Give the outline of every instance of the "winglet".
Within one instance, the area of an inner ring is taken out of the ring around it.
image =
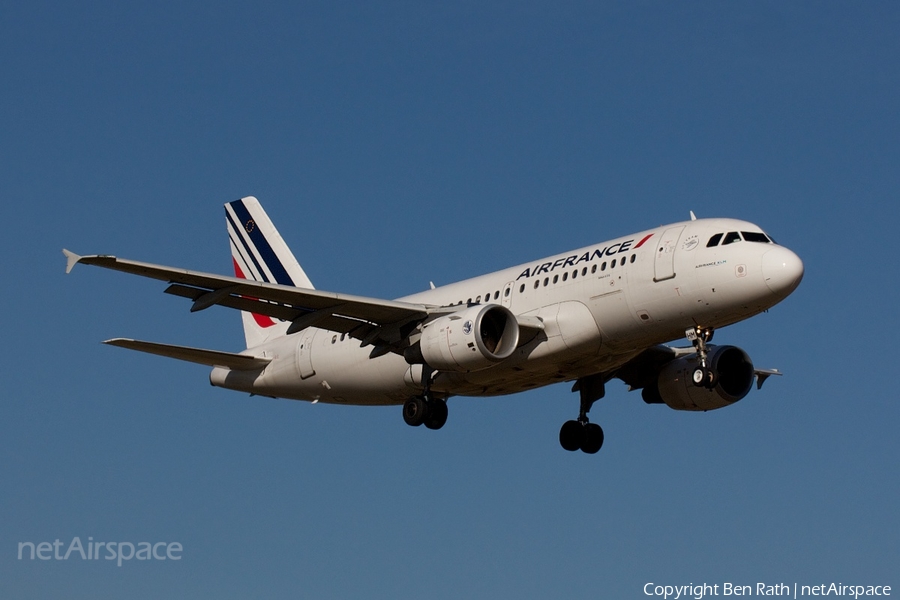
[[[62,251],[66,257],[67,261],[66,270],[66,274],[70,273],[74,267],[83,257],[76,254],[64,248]]]
[[[773,376],[783,376],[783,373],[776,369],[757,369],[753,371],[757,378],[757,389],[761,389],[764,383],[769,377]]]

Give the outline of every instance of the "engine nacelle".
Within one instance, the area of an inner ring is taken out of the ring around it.
[[[429,366],[437,370],[468,372],[482,370],[511,356],[517,347],[519,339],[519,327],[515,317],[510,310],[500,305],[489,304],[472,306],[447,316],[441,317],[425,325],[420,340],[421,355]]]
[[[663,402],[675,410],[705,411],[724,407],[739,401],[749,393],[754,379],[754,368],[749,356],[740,348],[733,346],[715,346],[709,345],[707,367],[716,375],[716,383],[711,389],[694,385],[691,374],[699,366],[699,358],[694,356],[677,359],[665,365],[659,373],[656,389],[645,389],[644,397],[647,402]]]

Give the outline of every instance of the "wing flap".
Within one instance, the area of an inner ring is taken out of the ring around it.
[[[212,303],[222,306],[253,313],[265,315],[287,321],[292,321],[306,313],[306,311],[281,304],[263,301],[258,299],[226,294]],[[172,284],[164,292],[196,301],[210,292],[202,289],[178,284]]]
[[[217,366],[229,368],[235,370],[256,370],[266,366],[272,360],[268,358],[182,346],[143,341],[124,338],[115,338],[102,342],[105,344],[195,363],[211,366]]]

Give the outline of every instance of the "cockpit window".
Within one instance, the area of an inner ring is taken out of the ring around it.
[[[718,245],[722,238],[724,234],[722,233],[717,233],[711,237],[707,244],[707,247],[714,247]]]
[[[739,232],[730,232],[726,234],[722,245],[728,245],[733,243],[742,241]]]
[[[749,232],[743,231],[741,233],[745,241],[751,242],[768,243],[772,242],[767,235],[761,232]]]

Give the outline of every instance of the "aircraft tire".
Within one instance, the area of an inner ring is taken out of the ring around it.
[[[403,419],[408,425],[416,427],[423,423],[427,415],[427,404],[423,397],[412,397],[403,406]]]
[[[692,381],[694,385],[698,387],[702,387],[706,386],[709,379],[709,372],[706,368],[702,367],[697,367],[692,373]]]
[[[604,434],[602,428],[598,425],[594,423],[587,423],[584,427],[584,440],[581,447],[582,451],[588,454],[596,454],[601,448],[604,441]]]
[[[563,449],[572,452],[581,449],[585,439],[585,427],[578,421],[571,420],[564,423],[560,430],[559,437],[560,444]]]
[[[426,416],[424,420],[424,424],[428,429],[437,430],[443,427],[447,420],[448,416],[448,408],[446,402],[440,399],[431,399],[426,403],[427,407]]]

